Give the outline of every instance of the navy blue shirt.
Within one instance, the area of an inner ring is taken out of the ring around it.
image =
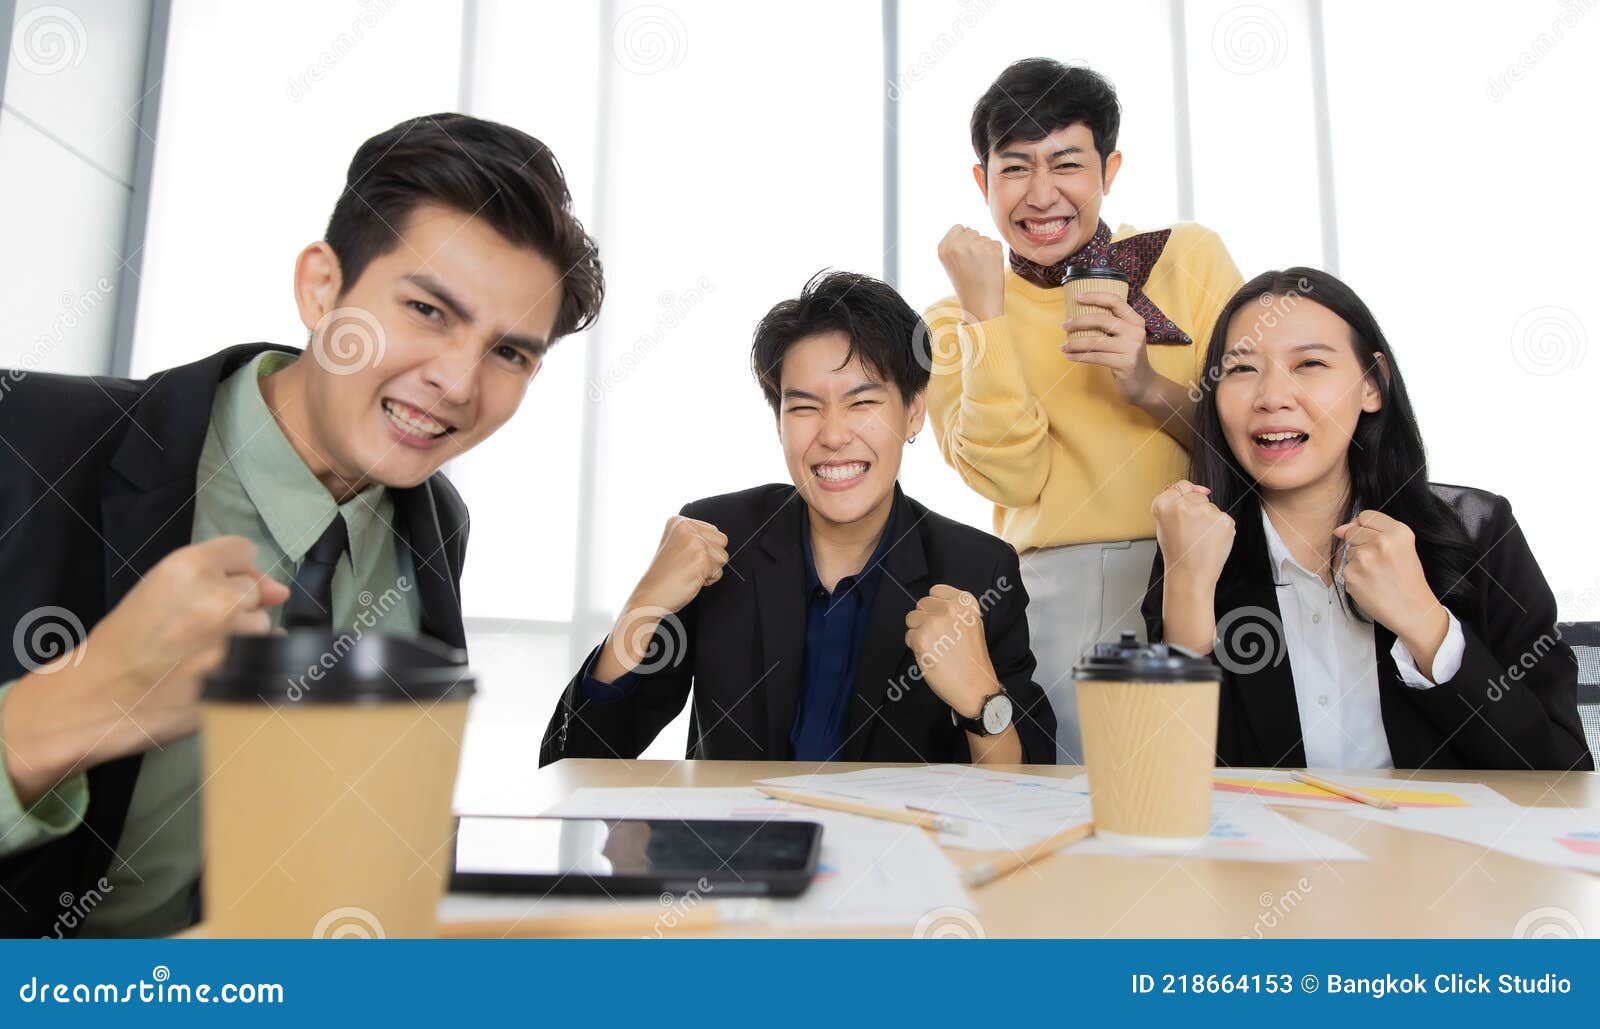
[[[824,588],[816,570],[809,532],[809,514],[801,523],[807,605],[802,688],[790,737],[794,760],[831,760],[840,752],[870,608],[882,578],[882,562],[893,540],[894,518],[893,508],[874,551],[860,573],[841,578],[831,594]],[[615,701],[627,695],[638,676],[630,671],[608,685],[592,678],[592,666],[585,674],[579,693],[588,701]]]
[[[870,559],[858,574],[841,578],[831,594],[824,588],[816,571],[809,530],[809,516],[802,521],[807,612],[802,689],[790,738],[794,760],[821,761],[834,759],[843,747],[845,726],[853,692],[858,661],[866,633],[868,615],[882,577],[882,561],[893,539],[893,509]]]

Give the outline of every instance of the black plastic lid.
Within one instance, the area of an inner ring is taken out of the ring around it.
[[[467,666],[465,653],[425,637],[380,633],[338,635],[322,630],[297,629],[280,636],[232,636],[223,663],[204,679],[203,698],[208,701],[279,704],[315,703],[374,704],[399,701],[431,702],[465,699],[475,693],[475,678]]]
[[[1174,645],[1141,643],[1134,632],[1123,632],[1119,641],[1097,643],[1073,670],[1074,679],[1152,682],[1191,682],[1221,679],[1221,669],[1208,658]]]
[[[1119,269],[1107,266],[1096,266],[1077,265],[1067,267],[1063,275],[1062,282],[1083,278],[1099,278],[1119,280],[1125,282],[1129,282],[1129,277]]]

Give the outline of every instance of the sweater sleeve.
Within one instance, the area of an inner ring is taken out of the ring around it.
[[[1203,377],[1208,347],[1222,309],[1244,284],[1241,274],[1220,236],[1211,229],[1198,225],[1190,225],[1172,242],[1182,248],[1180,255],[1185,274],[1185,284],[1190,293],[1190,308],[1194,316],[1193,330],[1196,381]]]
[[[947,461],[976,492],[1002,507],[1022,507],[1038,502],[1050,468],[1048,420],[1041,404],[1029,391],[1019,363],[1008,319],[1004,316],[979,323],[963,323],[954,299],[935,304],[925,315],[931,335],[933,373],[929,385],[929,411],[941,453]]]

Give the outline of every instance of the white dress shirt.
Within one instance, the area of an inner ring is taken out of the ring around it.
[[[1273,572],[1285,646],[1293,679],[1308,768],[1390,768],[1394,765],[1381,713],[1373,624],[1354,617],[1340,601],[1339,592],[1295,561],[1263,508],[1262,517]],[[1432,681],[1422,674],[1407,647],[1397,638],[1390,652],[1405,685],[1415,689],[1428,689],[1457,675],[1465,648],[1461,625],[1451,613],[1447,634],[1434,659]]]

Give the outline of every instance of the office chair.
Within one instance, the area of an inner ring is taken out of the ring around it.
[[[1590,750],[1600,766],[1600,622],[1570,622],[1557,625],[1562,639],[1572,647],[1578,663],[1578,706],[1586,739]]]

